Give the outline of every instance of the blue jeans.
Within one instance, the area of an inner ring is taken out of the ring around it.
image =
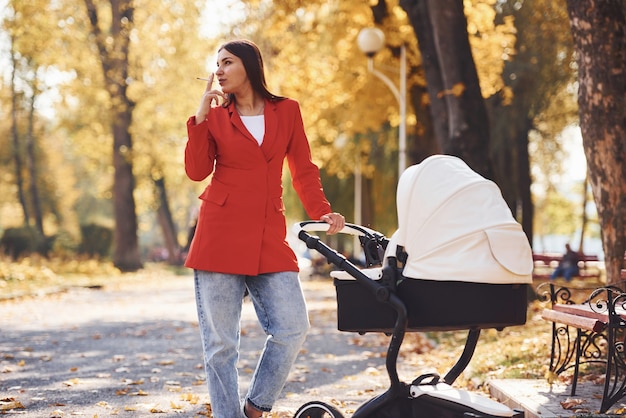
[[[579,274],[579,270],[578,266],[574,265],[575,266],[558,266],[554,271],[551,276],[553,280],[559,277],[563,276],[568,283],[571,279]]]
[[[237,364],[239,355],[240,323],[244,292],[247,287],[259,321],[267,337],[265,344],[245,398],[256,408],[262,411],[269,411],[280,394],[293,364],[304,341],[309,327],[307,310],[297,272],[285,272],[248,276],[217,273],[195,270],[194,275],[197,308],[203,348],[205,368],[212,409],[214,418],[244,418],[239,392]]]

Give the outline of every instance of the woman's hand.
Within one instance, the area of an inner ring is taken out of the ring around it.
[[[211,89],[213,82],[215,73],[211,73],[208,79],[207,84],[198,109],[195,115],[196,125],[204,121],[209,113],[212,106],[213,100],[217,106],[220,98],[225,99],[226,95],[222,92],[218,90]]]
[[[324,215],[320,217],[320,221],[321,220],[329,224],[329,228],[327,234],[331,235],[337,233],[343,229],[345,225],[345,218],[339,213],[330,213]]]

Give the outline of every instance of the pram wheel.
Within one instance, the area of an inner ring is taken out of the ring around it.
[[[325,403],[317,401],[313,401],[305,404],[301,406],[295,414],[294,418],[344,418],[342,414],[338,410],[331,406]]]

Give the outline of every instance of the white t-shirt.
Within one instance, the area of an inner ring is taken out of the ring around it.
[[[264,115],[257,115],[255,116],[240,116],[242,121],[247,129],[257,141],[260,146],[263,141],[265,130]]]

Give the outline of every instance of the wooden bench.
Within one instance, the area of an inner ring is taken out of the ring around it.
[[[548,280],[562,258],[562,254],[555,254],[547,253],[543,254],[537,253],[533,253],[533,260],[534,264],[533,275],[533,279]],[[574,278],[599,280],[601,275],[601,271],[599,267],[599,259],[597,255],[587,254],[581,254],[578,264],[579,270],[579,274]]]
[[[626,327],[626,294],[622,289],[608,286],[592,290],[589,295],[589,289],[584,291],[548,283],[544,283],[537,288],[538,294],[550,301],[550,307],[543,310],[541,315],[543,319],[552,323],[551,352],[548,380],[552,381],[555,377],[566,371],[573,370],[571,396],[575,395],[581,364],[596,364],[604,367],[605,380],[600,413],[605,413],[613,404],[626,395],[626,353],[625,349]],[[573,292],[588,294],[582,301],[576,302]]]
[[[556,305],[554,309],[544,309],[541,316],[545,320],[557,323],[560,323],[572,326],[578,329],[598,333],[603,332],[607,326],[608,320],[602,320],[564,311],[558,309],[561,305]],[[563,305],[578,308],[582,307],[582,305]]]

